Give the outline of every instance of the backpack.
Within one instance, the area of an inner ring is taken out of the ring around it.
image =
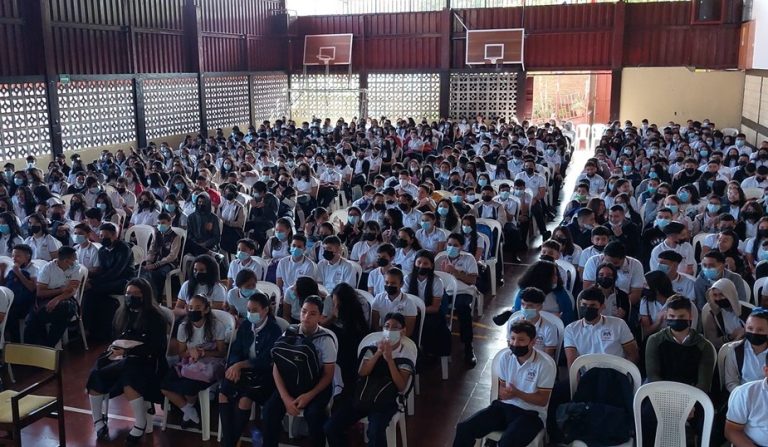
[[[634,392],[630,377],[610,368],[593,368],[584,373],[580,380],[572,402],[557,407],[557,424],[567,442],[579,440],[591,447],[621,444],[629,440],[633,433],[634,420],[632,406]]]
[[[328,332],[321,330],[311,336],[305,336],[301,333],[298,325],[290,325],[282,336],[278,338],[271,350],[271,357],[280,374],[289,393],[293,396],[298,396],[311,390],[319,381],[322,374],[322,367],[317,350],[312,341],[322,337],[332,337]]]
[[[386,410],[398,405],[401,395],[391,377],[388,366],[385,361],[378,361],[369,375],[359,377],[356,384],[354,392],[354,405],[355,409],[365,413],[376,411]],[[367,346],[361,352],[358,359],[358,364],[361,364],[365,355],[369,350],[374,354],[377,350],[377,346]],[[396,365],[409,364],[413,369],[414,365],[407,359],[403,358],[399,358],[395,360]]]

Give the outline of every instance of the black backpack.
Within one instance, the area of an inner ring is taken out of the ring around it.
[[[359,377],[356,384],[354,394],[354,408],[365,413],[369,413],[373,411],[386,410],[398,405],[401,395],[392,379],[387,363],[379,358],[370,375]],[[377,352],[377,346],[367,346],[361,352],[358,359],[358,364],[361,364],[365,355],[368,351]],[[410,360],[405,358],[396,358],[395,363],[398,367],[403,364],[409,364],[413,370],[414,366]]]
[[[633,407],[632,408],[634,389],[630,377],[610,368],[591,368],[580,379],[572,402],[560,405],[557,409],[557,424],[567,443],[578,439],[591,447],[617,445],[628,441],[633,434],[634,430]]]
[[[275,343],[271,351],[271,357],[280,374],[289,393],[295,397],[307,392],[317,385],[322,374],[322,366],[316,349],[312,341],[322,337],[332,337],[327,331],[319,330],[314,335],[307,337],[302,334],[298,325],[291,325]]]

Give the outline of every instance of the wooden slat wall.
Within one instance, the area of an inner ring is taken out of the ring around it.
[[[153,73],[180,72],[184,71],[183,22],[183,8],[184,0],[132,0],[131,12],[132,24],[135,28],[135,41],[137,57],[137,64],[136,71],[140,73]]]
[[[23,26],[18,6],[18,1],[24,0],[0,0],[0,62],[0,76],[16,76],[24,74],[24,54],[25,48],[23,36]]]

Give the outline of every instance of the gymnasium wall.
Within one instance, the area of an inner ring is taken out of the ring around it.
[[[685,67],[654,67],[652,68],[623,68],[621,79],[621,98],[620,117],[638,123],[645,117],[652,123],[662,125],[669,121],[681,122],[688,119],[701,120],[709,118],[720,128],[728,127],[738,128],[741,122],[742,106],[742,97],[744,86],[744,73],[740,71],[692,71]]]
[[[747,70],[743,92],[743,108],[741,112],[741,130],[745,135],[749,143],[759,146],[764,141],[768,141],[768,70]]]

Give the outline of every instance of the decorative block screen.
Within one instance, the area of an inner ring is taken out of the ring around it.
[[[291,117],[298,123],[309,120],[314,116],[324,119],[328,117],[334,122],[341,116],[347,121],[360,116],[360,104],[359,75],[333,74],[326,75],[322,74],[313,74],[307,75],[299,74],[291,76]]]
[[[256,126],[265,120],[274,121],[290,114],[290,108],[288,88],[288,75],[283,73],[260,73],[252,76],[252,94],[253,110],[254,116],[252,122]]]
[[[517,73],[502,73],[490,72],[486,73],[472,72],[450,73],[450,113],[452,117],[472,117],[480,113],[487,117],[503,117],[508,119],[514,117],[516,112],[517,90]]]
[[[63,147],[65,151],[130,142],[136,140],[135,121],[135,113],[133,103],[132,80],[127,79],[72,81],[66,84],[58,84],[59,105],[62,128]]]
[[[369,74],[368,81],[367,105],[368,115],[374,117],[386,116],[391,119],[412,117],[418,121],[422,118],[426,118],[431,121],[439,119],[439,93],[440,89],[439,74],[435,73],[418,73],[414,74]]]
[[[0,160],[5,160],[25,157],[29,154],[39,156],[51,153],[46,91],[44,82],[38,83],[24,83],[0,84]]]
[[[143,81],[146,128],[146,133],[148,141],[171,135],[190,134],[197,134],[200,129],[200,113],[198,87],[198,79],[194,77],[189,77],[150,79]]]
[[[221,77],[204,77],[205,97],[207,126],[211,130],[218,128],[227,129],[235,125],[250,124],[248,76],[223,76]]]

